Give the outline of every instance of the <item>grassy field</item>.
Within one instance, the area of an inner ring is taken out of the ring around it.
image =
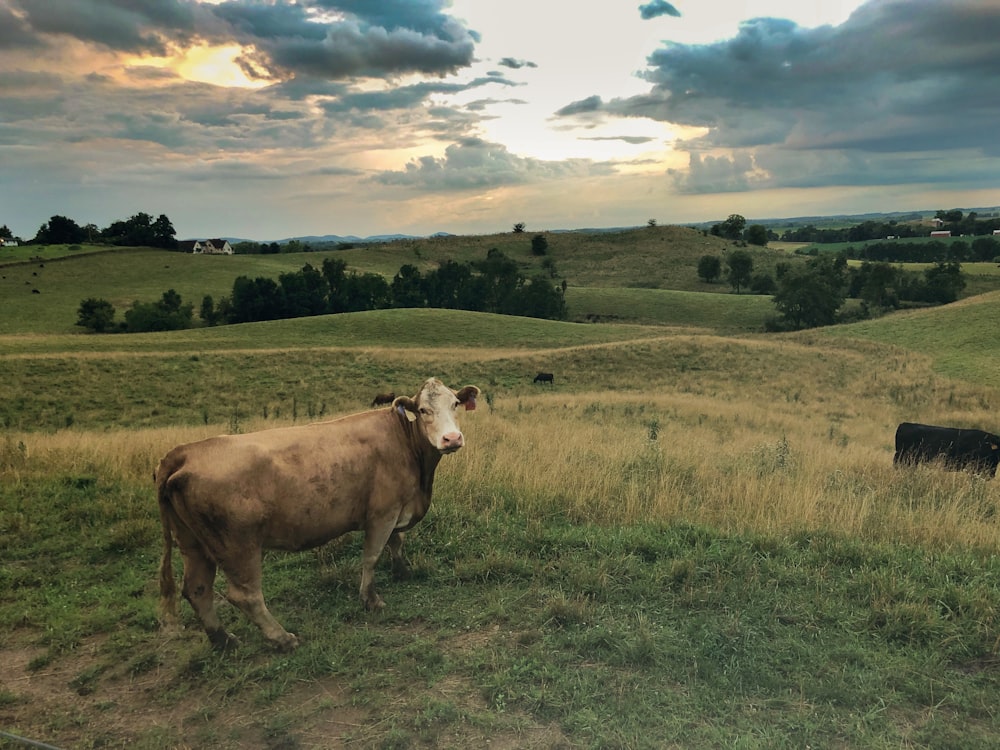
[[[1000,641],[999,484],[931,466],[904,471],[892,467],[893,430],[902,419],[997,429],[996,294],[844,327],[768,336],[752,332],[764,298],[633,286],[624,275],[606,287],[570,285],[568,299],[604,322],[561,323],[451,311],[399,310],[137,336],[90,336],[7,309],[0,354],[0,730],[67,748],[341,748],[497,747],[993,748],[999,739]],[[304,644],[290,656],[271,653],[257,631],[227,606],[222,615],[243,643],[234,653],[214,654],[183,601],[184,632],[161,632],[156,613],[160,534],[150,474],[170,446],[202,437],[324,419],[366,408],[376,390],[411,392],[429,375],[482,387],[481,409],[462,417],[468,447],[441,462],[430,515],[407,537],[414,577],[393,582],[385,565],[377,573],[387,609],[368,615],[359,604],[360,539],[355,535],[312,552],[266,556],[265,590],[271,610]],[[556,373],[553,387],[531,383],[538,369]]]
[[[108,300],[117,308],[119,320],[134,301],[154,302],[171,287],[197,310],[205,294],[217,300],[229,294],[236,276],[277,278],[278,274],[300,270],[307,262],[318,268],[328,256],[344,260],[353,271],[381,273],[390,279],[406,263],[428,272],[446,259],[461,262],[481,260],[494,248],[517,261],[524,275],[541,273],[543,260],[549,260],[574,291],[568,297],[571,319],[581,321],[596,319],[692,325],[703,316],[732,330],[760,328],[766,315],[756,311],[771,308],[765,299],[735,301],[726,283],[705,284],[697,276],[697,261],[704,254],[724,255],[732,245],[719,238],[681,227],[649,227],[617,233],[549,233],[546,258],[531,254],[531,233],[462,237],[441,237],[362,246],[346,250],[268,255],[196,256],[142,248],[111,250],[94,246],[17,247],[0,254],[0,334],[79,333],[75,325],[79,303],[88,296]],[[776,250],[754,249],[756,269],[766,270],[791,256]],[[642,294],[608,297],[608,289],[661,290],[666,295]],[[689,302],[675,295],[687,292],[697,293]],[[725,296],[705,299],[705,294]],[[694,319],[683,317],[686,310]]]

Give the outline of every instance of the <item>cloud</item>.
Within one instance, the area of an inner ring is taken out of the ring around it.
[[[1000,116],[1000,98],[986,93],[1000,90],[1000,4],[987,0],[873,0],[860,7],[839,27],[802,28],[790,20],[758,18],[741,23],[736,37],[709,44],[666,44],[651,54],[642,76],[651,86],[647,94],[605,101],[594,95],[558,109],[556,117],[644,117],[676,125],[703,128],[703,134],[679,146],[707,156],[692,156],[690,175],[682,181],[684,188],[755,185],[745,156],[733,156],[738,150],[754,150],[764,162],[770,150],[785,153],[767,179],[775,186],[795,184],[804,167],[806,153],[814,150],[883,155],[933,154],[970,149],[993,155],[1000,154],[995,132]],[[846,172],[831,168],[827,183],[849,178]],[[803,157],[796,167],[795,153]]]
[[[656,141],[657,139],[645,136],[632,136],[623,135],[619,136],[606,136],[582,137],[581,140],[596,141],[619,141],[633,145],[640,145]]]
[[[454,83],[438,81],[425,82],[378,91],[361,91],[351,90],[343,92],[340,96],[323,104],[323,109],[330,113],[353,110],[380,110],[410,108],[423,104],[433,95],[447,94],[452,95],[462,93],[488,84],[515,85],[513,82],[495,77],[482,77],[466,83]]]
[[[303,75],[334,79],[362,76],[377,77],[415,72],[442,75],[470,66],[478,35],[444,12],[445,0],[395,0],[375,3],[364,0],[306,0],[296,3],[265,4],[254,0],[229,0],[215,5],[190,0],[145,0],[125,4],[117,0],[8,0],[15,12],[0,9],[0,21],[13,19],[11,26],[18,30],[22,44],[45,43],[56,49],[59,37],[69,37],[119,52],[160,55],[198,42],[216,44],[240,44],[248,49],[241,61],[245,71],[258,77],[286,78]]]
[[[516,59],[509,57],[505,57],[498,61],[499,65],[513,69],[520,69],[525,67],[532,68],[536,68],[538,67],[536,63],[529,61]]]
[[[613,173],[612,167],[587,160],[573,160],[554,162],[520,157],[511,153],[501,144],[491,143],[475,138],[468,138],[448,146],[443,157],[424,156],[408,163],[403,171],[385,171],[375,176],[375,180],[382,184],[443,191],[486,190],[506,186],[525,184],[532,181]]]
[[[647,20],[667,15],[675,17],[680,17],[681,13],[672,5],[664,0],[651,0],[649,3],[639,6],[640,16],[645,20]]]
[[[570,103],[556,111],[555,115],[558,117],[568,117],[577,115],[595,113],[603,110],[604,106],[603,102],[600,96],[594,95],[584,99]]]

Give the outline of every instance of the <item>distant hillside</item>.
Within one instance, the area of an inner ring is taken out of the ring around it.
[[[889,212],[877,212],[857,214],[843,214],[772,218],[747,217],[747,225],[760,224],[772,229],[781,228],[791,228],[811,225],[819,228],[848,226],[870,221],[887,221],[908,222],[932,219],[939,209],[930,209]],[[975,212],[981,218],[1000,215],[1000,207],[980,207],[978,208],[962,208],[963,213]],[[716,220],[691,224],[687,226],[707,229],[725,220],[723,216]]]

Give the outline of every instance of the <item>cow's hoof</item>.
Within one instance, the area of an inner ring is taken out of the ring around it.
[[[371,597],[366,599],[364,603],[366,610],[374,612],[374,611],[378,611],[384,608],[385,604],[381,597],[376,594]]]
[[[286,632],[283,637],[275,638],[272,642],[277,651],[285,653],[293,651],[299,646],[299,641],[296,635]]]
[[[239,645],[239,640],[231,634],[223,630],[219,630],[208,634],[212,647],[215,651],[226,652],[236,649]]]

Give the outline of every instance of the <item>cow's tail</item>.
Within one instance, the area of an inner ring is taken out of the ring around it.
[[[173,472],[164,458],[154,475],[156,486],[162,528],[163,548],[159,574],[160,594],[160,609],[161,623],[166,627],[175,626],[179,621],[176,583],[173,571],[172,554],[174,543],[173,533],[175,513],[172,507],[168,481]]]

